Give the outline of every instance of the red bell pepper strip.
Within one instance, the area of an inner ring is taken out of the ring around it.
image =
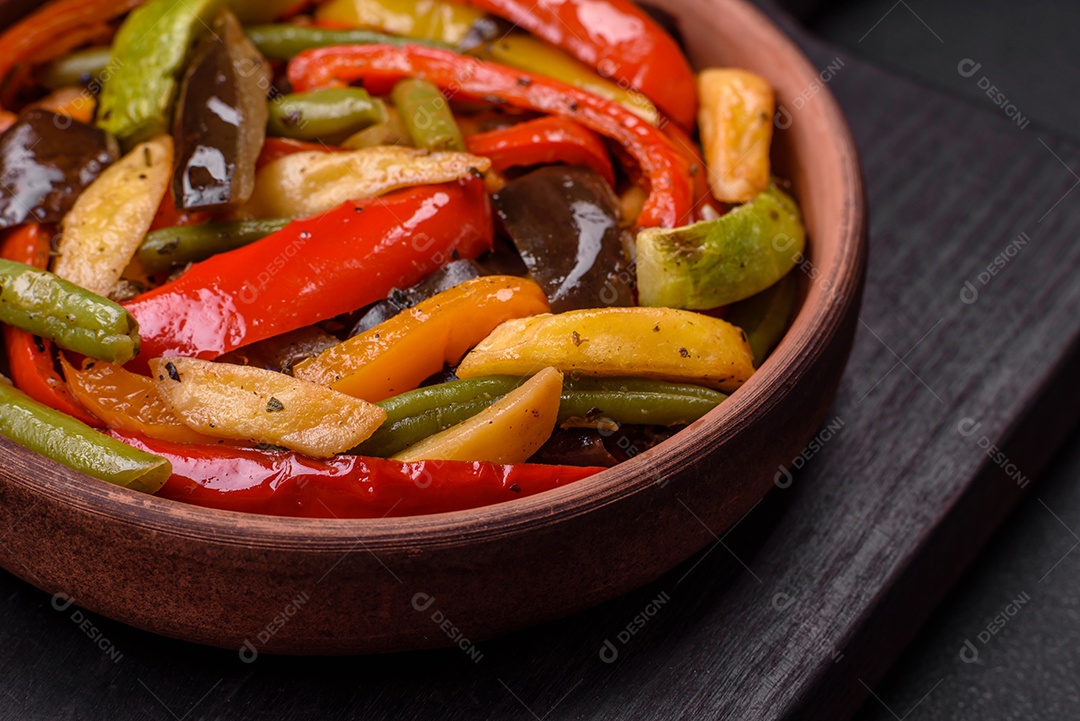
[[[463,0],[468,4],[504,18],[542,39],[565,50],[603,75],[641,91],[676,122],[686,128],[694,127],[697,107],[697,92],[693,70],[676,41],[657,23],[629,0],[472,0]]]
[[[511,167],[559,163],[589,167],[607,180],[614,187],[615,177],[611,158],[600,137],[578,123],[562,118],[548,116],[505,128],[468,136],[466,142],[468,152],[491,159],[495,170],[502,172]]]
[[[671,139],[675,147],[690,164],[694,187],[694,211],[692,221],[702,220],[702,212],[705,206],[710,206],[719,214],[724,214],[728,210],[725,206],[715,199],[712,193],[708,167],[697,144],[693,140],[683,129],[669,122],[665,127],[665,131]]]
[[[140,325],[141,352],[131,369],[145,372],[147,359],[176,355],[212,359],[237,348],[352,311],[386,297],[392,289],[410,287],[450,260],[453,253],[472,259],[492,247],[493,227],[490,204],[481,179],[471,178],[459,182],[408,189],[379,198],[348,202],[320,216],[292,222],[282,230],[248,246],[214,256],[197,264],[175,280],[124,304]]]
[[[173,475],[156,496],[210,508],[267,515],[314,518],[375,518],[423,515],[481,507],[540,493],[600,472],[602,468],[529,465],[500,465],[480,462],[423,461],[410,463],[354,456],[342,456],[320,461],[292,452],[271,452],[219,446],[194,446],[149,439],[136,434],[113,430],[109,434],[133,447],[167,458],[172,464]]]
[[[197,211],[188,212],[182,211],[177,207],[171,187],[164,195],[149,231],[167,228],[180,227],[205,223],[212,217],[209,213]]]
[[[32,62],[39,63],[56,58],[92,38],[100,36],[102,32],[111,33],[107,22],[142,4],[145,0],[56,0],[45,5],[19,22],[11,26],[0,35],[0,85],[21,64]],[[6,129],[14,120],[15,115],[0,108],[0,130]]]
[[[103,424],[83,407],[71,393],[65,381],[56,369],[53,359],[54,344],[20,329],[4,325],[3,332],[12,380],[18,388],[38,402],[65,413],[91,426],[99,427]],[[41,268],[47,267],[52,233],[51,228],[38,224],[25,224],[14,229],[8,233],[0,250],[1,257]]]
[[[615,141],[635,160],[648,184],[649,195],[638,222],[639,227],[676,227],[685,223],[692,210],[693,192],[688,165],[663,132],[616,103],[558,81],[438,49],[416,46],[357,45],[324,48],[305,51],[292,60],[288,67],[289,79],[298,92],[361,80],[371,92],[387,91],[394,82],[406,77],[422,77],[438,86],[449,95],[462,95],[555,115],[575,121]]]
[[[255,167],[259,169],[283,157],[300,152],[333,152],[339,149],[320,143],[314,143],[276,137],[269,137],[265,141]]]

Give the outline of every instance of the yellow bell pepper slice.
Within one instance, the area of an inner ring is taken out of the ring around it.
[[[315,16],[317,21],[367,28],[415,39],[432,40],[456,46],[464,40],[475,22],[484,16],[484,12],[463,4],[441,0],[331,0],[318,7]]]
[[[392,458],[405,462],[428,460],[463,461],[484,461],[501,464],[514,464],[526,462],[550,437],[557,421],[563,385],[563,374],[554,368],[545,368],[499,401],[468,420],[415,444]]]
[[[79,197],[62,222],[62,230],[54,274],[105,298],[111,293],[150,228],[171,179],[173,158],[173,140],[168,136],[160,136],[138,146],[102,173]]]
[[[770,182],[770,153],[775,105],[773,90],[763,78],[745,70],[713,68],[701,72],[698,77],[700,101],[699,124],[712,193],[717,200],[727,203],[739,203],[749,201],[768,189]]]
[[[327,458],[355,447],[366,439],[385,421],[386,413],[382,408],[323,387],[279,373],[251,367],[177,357],[150,360],[150,365],[158,392],[168,407],[189,427],[206,435],[224,439],[247,440],[280,446],[317,458]]]
[[[334,390],[372,402],[377,402],[416,388],[423,380],[440,371],[445,365],[457,363],[468,350],[505,320],[550,312],[549,304],[541,288],[534,281],[510,276],[488,276],[467,281],[418,304],[383,323],[295,366],[293,370],[295,377],[330,387]]]
[[[68,386],[75,398],[110,428],[138,432],[152,438],[178,443],[213,444],[217,439],[199,433],[185,425],[169,408],[160,397],[151,378],[127,371],[121,366],[101,361],[85,360],[82,369],[76,369],[61,353],[60,358]]]
[[[574,375],[596,377],[630,377],[703,385],[729,393],[739,388],[754,372],[753,352],[742,330],[722,320],[692,312],[665,308],[634,307],[581,310],[555,315],[544,315],[505,322],[466,356],[457,369],[457,375],[463,379],[494,375],[527,375],[537,368],[550,366]]]
[[[642,93],[622,87],[604,78],[592,69],[558,49],[526,34],[510,34],[482,47],[480,57],[512,67],[544,75],[585,90],[622,105],[651,124],[659,125],[659,114],[654,104]]]
[[[284,156],[268,164],[258,172],[253,197],[235,214],[238,219],[298,218],[313,216],[336,207],[347,200],[375,197],[405,187],[450,182],[490,170],[491,159],[460,152],[430,152],[413,148],[376,146],[357,150],[335,152],[307,151]]]

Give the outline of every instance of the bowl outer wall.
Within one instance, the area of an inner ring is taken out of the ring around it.
[[[88,478],[0,438],[0,565],[49,593],[63,593],[88,610],[167,636],[227,648],[249,645],[260,653],[331,654],[383,652],[453,645],[455,639],[431,617],[446,620],[464,636],[475,641],[592,606],[648,583],[709,544],[742,518],[773,486],[778,469],[800,453],[824,418],[851,348],[865,273],[865,206],[856,150],[842,115],[815,68],[760,12],[739,0],[688,0],[667,5],[679,17],[695,66],[742,66],[770,79],[791,123],[777,134],[774,155],[779,174],[791,179],[804,210],[811,240],[801,309],[779,348],[747,384],[721,406],[670,441],[592,478],[540,495],[482,509],[414,518],[356,521],[288,519],[214,511],[138,494]]]

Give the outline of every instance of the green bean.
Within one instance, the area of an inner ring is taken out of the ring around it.
[[[416,147],[431,150],[465,150],[464,140],[447,101],[437,86],[425,80],[413,78],[400,81],[392,90],[391,96]]]
[[[282,24],[251,26],[244,31],[256,46],[268,59],[279,60],[289,60],[305,50],[341,45],[384,44],[396,46],[419,45],[450,49],[450,46],[438,42],[413,39],[383,34],[361,29],[350,29],[338,30]]]
[[[96,431],[78,420],[36,402],[6,382],[0,382],[0,434],[16,443],[73,469],[107,482],[134,490],[152,494],[159,490],[172,474],[171,464],[165,459],[134,448]]]
[[[93,358],[119,364],[128,363],[138,352],[140,339],[136,320],[121,306],[46,271],[6,259],[0,259],[0,321],[53,341],[62,347]]]
[[[743,329],[746,334],[754,355],[755,367],[759,368],[769,354],[777,345],[786,331],[794,307],[797,285],[794,275],[790,273],[777,283],[764,291],[729,307],[726,319],[733,324]]]
[[[365,90],[358,88],[328,88],[313,91],[282,96],[270,104],[268,131],[273,135],[300,140],[313,140],[351,134],[366,128],[386,122],[388,118],[386,107],[382,101],[371,97]]]
[[[53,61],[43,67],[39,75],[39,79],[43,85],[51,90],[56,90],[64,87],[87,85],[97,80],[110,64],[111,47],[101,46],[77,51]]]
[[[351,149],[360,149],[382,145],[395,145],[411,146],[412,140],[408,130],[405,126],[397,109],[392,107],[387,107],[387,117],[386,121],[357,132],[342,142],[340,146]]]
[[[378,404],[387,412],[387,423],[417,415],[442,407],[477,400],[492,402],[519,386],[524,379],[507,376],[492,376],[481,378],[451,382],[422,388],[387,399]]]
[[[569,379],[565,380],[558,422],[566,426],[601,427],[621,424],[670,426],[688,424],[700,418],[726,398],[725,394],[703,387],[638,379]],[[427,437],[445,430],[474,416],[520,385],[525,379],[503,376],[493,376],[431,386],[397,396],[379,403],[387,413],[387,420],[373,436],[352,452],[361,455],[384,457],[393,455]]]
[[[671,426],[688,424],[701,418],[726,398],[724,394],[708,388],[683,384],[672,384],[640,379],[583,379],[566,379],[560,406],[559,423],[592,426],[599,420],[618,424]]]
[[[272,219],[267,220],[218,222],[200,225],[166,228],[149,233],[137,251],[137,256],[144,269],[151,273],[163,272],[188,263],[202,261],[214,255],[248,245],[281,230],[290,223],[290,219]]]

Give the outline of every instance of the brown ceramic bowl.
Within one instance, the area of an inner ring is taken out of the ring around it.
[[[167,636],[253,653],[320,654],[364,653],[446,646],[455,640],[432,619],[444,618],[467,639],[479,640],[591,606],[650,582],[710,543],[743,516],[771,488],[780,466],[799,454],[825,415],[848,355],[856,322],[865,264],[865,216],[860,174],[852,139],[832,96],[819,85],[818,72],[761,13],[739,0],[673,0],[665,6],[679,17],[696,66],[740,66],[769,78],[789,113],[776,137],[777,171],[792,180],[809,224],[812,251],[804,270],[801,308],[781,346],[745,386],[713,412],[671,440],[615,468],[561,489],[489,508],[416,518],[354,521],[300,520],[214,511],[134,493],[91,479],[10,443],[0,442],[0,565],[49,593],[63,593],[94,612]]]

